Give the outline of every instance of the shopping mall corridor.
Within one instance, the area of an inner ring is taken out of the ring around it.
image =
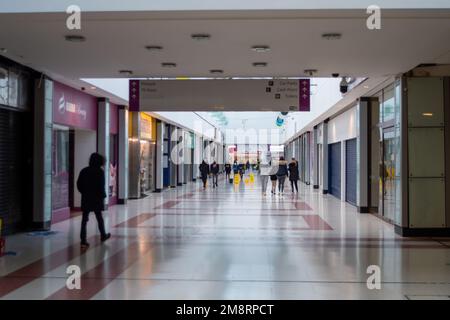
[[[302,184],[298,194],[292,194],[287,181],[285,195],[261,195],[258,176],[252,184],[246,176],[239,187],[219,179],[219,187],[214,189],[210,185],[204,192],[199,181],[158,193],[152,193],[148,197],[112,207],[105,214],[105,221],[113,236],[109,241],[103,244],[99,242],[95,216],[91,215],[88,232],[91,247],[85,252],[80,252],[79,233],[80,215],[52,226],[55,234],[43,235],[18,234],[7,238],[7,249],[17,254],[0,258],[0,299],[305,299],[381,299],[448,298],[450,294],[450,239],[424,239],[402,238],[394,234],[393,226],[370,214],[358,214],[353,206]],[[70,290],[66,288],[67,275],[66,270],[69,265],[81,266],[81,290]],[[381,289],[368,290],[366,282],[369,276],[366,272],[369,265],[379,265],[381,269]]]

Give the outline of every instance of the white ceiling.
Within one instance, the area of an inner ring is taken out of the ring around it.
[[[82,13],[82,30],[74,32],[66,29],[65,13],[0,14],[0,48],[7,48],[6,56],[52,75],[58,75],[68,78],[116,78],[121,76],[117,70],[126,69],[134,70],[133,77],[172,77],[181,76],[200,77],[211,76],[208,70],[220,68],[225,71],[224,76],[303,76],[303,69],[319,69],[317,76],[328,77],[334,72],[352,76],[386,76],[407,71],[421,63],[450,63],[450,10],[402,11],[382,11],[382,30],[372,31],[366,28],[366,14],[362,11],[311,10],[307,11],[293,11],[177,12],[154,13],[146,12]],[[71,43],[64,40],[66,34],[81,34],[88,39],[83,43]],[[325,41],[321,37],[321,33],[336,32],[342,33],[342,40]],[[260,44],[269,45],[272,50],[267,53],[256,53],[250,50],[251,46]],[[193,33],[209,33],[212,39],[205,41],[195,41],[189,36]],[[145,49],[145,45],[160,45],[164,47],[163,52],[151,53]],[[162,68],[161,62],[176,62],[178,67],[172,69]],[[254,68],[251,63],[261,61],[269,63],[267,68]]]

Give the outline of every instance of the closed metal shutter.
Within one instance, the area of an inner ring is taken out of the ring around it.
[[[356,187],[357,167],[356,162],[357,164],[357,139],[346,140],[346,179],[345,183],[346,187],[345,192],[346,190],[346,201],[356,206]]]
[[[329,193],[341,199],[341,144],[339,141],[338,143],[330,144],[329,147],[329,187],[328,189]]]
[[[21,171],[25,171],[25,168],[21,167],[21,163],[24,161],[21,153],[23,146],[21,138],[22,134],[20,128],[21,114],[18,112],[11,111],[0,108],[0,217],[3,222],[3,227],[2,234],[11,234],[18,230],[23,221],[23,200],[21,195],[26,193],[27,181],[22,180]]]

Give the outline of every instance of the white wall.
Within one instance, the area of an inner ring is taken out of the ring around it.
[[[91,154],[97,150],[97,137],[95,131],[81,130],[75,130],[74,155],[74,207],[81,207],[81,195],[78,191],[76,186],[76,182],[78,178],[80,171],[89,164],[89,158]]]
[[[350,139],[357,137],[357,126],[356,128],[357,120],[356,107],[352,107],[352,108],[341,114],[335,118],[331,119],[328,124],[328,145],[333,143]]]

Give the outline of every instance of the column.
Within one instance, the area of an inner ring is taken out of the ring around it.
[[[118,115],[119,122],[118,147],[118,204],[126,204],[128,197],[128,180],[129,176],[128,153],[129,148],[128,145],[128,127],[129,123],[128,118],[128,110],[127,106],[119,106]]]
[[[131,121],[131,130],[129,140],[129,189],[128,187],[129,194],[129,198],[134,199],[139,199],[141,195],[140,188],[141,190],[140,181],[140,122],[140,116],[139,112],[129,112],[129,121]]]
[[[183,185],[185,181],[184,176],[184,169],[185,161],[184,157],[185,153],[184,144],[184,130],[180,128],[177,128],[176,131],[177,140],[177,144],[176,146],[178,159],[177,164],[177,186],[181,186]]]
[[[328,125],[329,119],[326,119],[322,124],[322,177],[322,186],[323,194],[327,194],[328,192],[328,161],[329,163],[328,154]]]
[[[341,191],[340,200],[344,202],[346,201],[346,141],[342,139],[341,144],[341,171],[340,169],[341,175],[341,185],[340,187]]]
[[[318,135],[317,124],[313,129],[313,142],[312,140],[313,153],[312,164],[313,162],[312,171],[312,182],[314,190],[319,188],[318,167],[318,160],[319,162],[318,155]]]
[[[369,211],[368,195],[369,187],[369,145],[369,122],[370,98],[363,97],[359,99],[357,106],[357,182],[357,208],[359,213],[368,213]]]
[[[104,200],[105,207],[107,208],[109,201],[109,167],[110,161],[109,157],[109,153],[110,140],[109,142],[110,134],[110,109],[109,100],[105,98],[98,99],[98,116],[97,139],[97,152],[105,157],[105,162],[104,170],[105,178],[105,192],[107,196]]]
[[[34,119],[33,158],[33,216],[32,225],[34,229],[41,230],[49,230],[51,226],[52,212],[52,123],[53,119],[52,115],[53,101],[53,81],[44,77],[35,80]]]
[[[310,185],[311,180],[310,165],[310,156],[311,150],[310,152],[311,142],[311,132],[307,131],[305,135],[306,135],[305,154],[305,181],[307,185]]]
[[[155,151],[156,155],[155,164],[156,172],[155,191],[160,193],[163,188],[163,157],[164,135],[164,130],[165,128],[164,123],[159,120],[157,120],[156,125],[156,144]]]

